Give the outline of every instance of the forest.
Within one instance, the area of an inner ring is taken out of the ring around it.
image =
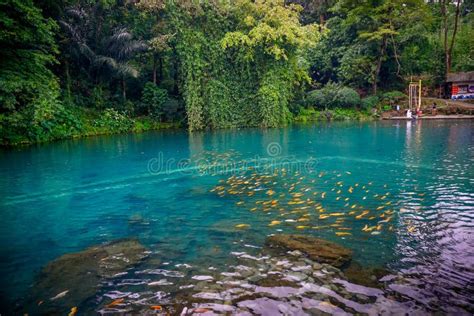
[[[376,112],[404,97],[411,77],[422,78],[427,94],[442,96],[447,73],[474,70],[474,1],[379,0],[238,0],[234,1],[214,0],[0,0],[0,143],[4,145],[41,142],[83,136],[179,127],[194,131],[210,129],[247,127],[279,127],[293,122],[321,119],[370,119]]]

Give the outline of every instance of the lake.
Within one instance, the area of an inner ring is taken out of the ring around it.
[[[163,269],[183,264],[195,267],[185,275],[201,274],[211,266],[216,272],[226,269],[236,253],[259,254],[267,237],[273,234],[304,234],[335,242],[353,251],[352,260],[362,267],[385,269],[390,276],[380,287],[384,297],[394,297],[421,312],[474,313],[474,123],[468,120],[447,121],[336,123],[295,126],[278,129],[241,129],[188,134],[184,131],[162,131],[71,140],[21,148],[1,149],[0,154],[0,231],[1,253],[0,270],[2,311],[13,311],[23,304],[42,268],[57,257],[121,238],[134,237],[147,249],[152,260],[146,266]],[[106,302],[103,295],[112,291],[126,291],[118,286],[120,280],[144,278],[136,267],[101,285],[95,299],[76,303],[79,309],[99,310]],[[142,283],[128,286],[129,299],[137,298],[145,291]],[[157,281],[148,274],[146,282]],[[342,309],[347,302],[339,300]],[[170,292],[163,288],[163,297]]]

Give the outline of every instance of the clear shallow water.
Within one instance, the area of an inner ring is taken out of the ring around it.
[[[472,307],[474,271],[474,158],[473,123],[468,121],[434,122],[386,122],[319,125],[267,130],[252,129],[189,134],[182,131],[113,136],[61,142],[28,148],[0,151],[0,207],[2,218],[0,222],[2,305],[24,296],[42,266],[61,255],[122,237],[136,236],[165,262],[221,266],[227,263],[229,252],[249,249],[245,245],[262,246],[267,235],[280,232],[309,234],[337,242],[354,250],[354,260],[365,266],[382,266],[403,274],[413,287],[393,285],[392,289],[416,300],[421,304]],[[249,224],[249,228],[235,229],[238,224]]]

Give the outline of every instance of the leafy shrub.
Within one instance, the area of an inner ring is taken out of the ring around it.
[[[163,113],[165,120],[170,121],[174,121],[183,116],[184,106],[180,101],[174,98],[169,98],[163,103],[162,107]]]
[[[362,99],[361,102],[362,108],[366,110],[368,110],[376,107],[380,101],[378,96],[373,95]]]
[[[361,100],[359,95],[354,89],[347,87],[341,87],[341,88],[337,90],[337,94],[336,97],[337,105],[335,106],[346,107],[355,107],[359,105],[360,105]]]
[[[24,143],[41,142],[70,137],[74,134],[82,131],[82,125],[79,119],[71,110],[64,107],[58,99],[58,91],[53,89],[44,92],[28,106],[15,110],[0,115],[0,142],[4,144],[13,144]]]
[[[134,121],[123,114],[114,109],[110,108],[104,111],[101,115],[99,119],[95,120],[94,125],[100,128],[104,128],[108,131],[115,132],[123,132],[128,131],[132,128]]]
[[[404,99],[407,98],[407,95],[399,91],[389,91],[391,92],[387,92],[382,95],[382,99],[384,102],[388,102],[389,104],[393,104],[397,102],[399,102]]]
[[[157,86],[151,82],[146,83],[142,92],[142,100],[143,104],[147,107],[149,114],[160,118],[163,114],[163,104],[169,99],[167,90],[161,88]]]
[[[337,84],[333,83],[329,83],[320,89],[311,91],[308,94],[306,100],[307,105],[311,106],[315,106],[320,108],[354,107],[360,105],[360,97],[354,89]]]
[[[92,89],[91,96],[91,100],[93,107],[100,109],[102,109],[106,108],[107,104],[107,96],[105,95],[103,87],[101,85],[97,85]]]

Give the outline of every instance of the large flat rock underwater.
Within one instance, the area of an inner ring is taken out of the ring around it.
[[[92,297],[96,294],[100,282],[140,263],[147,255],[147,250],[136,238],[128,238],[114,241],[104,244],[91,247],[79,252],[66,254],[48,263],[42,270],[31,290],[31,294],[27,301],[25,313],[33,310],[33,314],[67,314],[71,308]]]
[[[274,251],[286,252],[291,251],[299,251],[301,252],[310,259],[317,262],[326,263],[339,268],[347,265],[352,260],[352,251],[336,243],[310,236],[293,234],[279,234],[268,237],[266,241],[266,247]]]

